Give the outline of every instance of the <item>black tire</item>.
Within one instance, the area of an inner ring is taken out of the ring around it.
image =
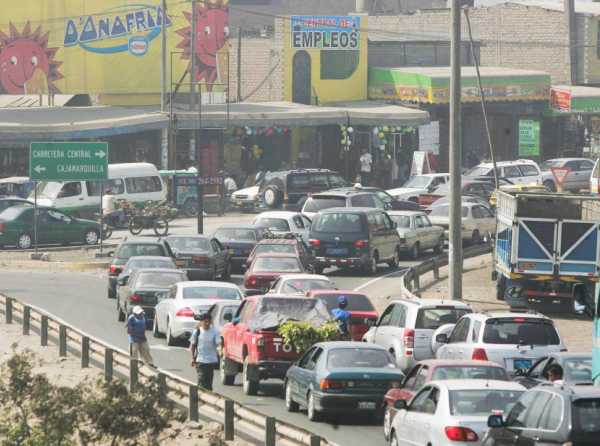
[[[322,416],[321,412],[317,411],[315,407],[314,406],[314,398],[312,394],[312,392],[309,392],[307,396],[307,411],[308,419],[313,422],[317,422],[321,420]]]
[[[183,212],[186,217],[190,218],[197,217],[198,213],[198,209],[197,202],[196,202],[192,199],[187,199],[184,203],[183,208]]]
[[[440,237],[440,238],[437,245],[434,248],[434,253],[437,254],[442,254],[444,249],[444,237]]]
[[[17,241],[16,245],[18,249],[29,249],[33,247],[33,239],[29,233],[22,233],[17,237]]]
[[[285,405],[288,412],[297,412],[299,409],[299,404],[293,400],[292,393],[291,395],[291,390],[288,379],[286,380],[284,384]]]
[[[481,243],[481,236],[478,230],[474,230],[472,234],[471,240],[471,244],[473,245],[477,245]]]
[[[365,271],[366,275],[371,276],[373,276],[377,274],[377,266],[379,261],[377,253],[373,253],[373,254],[369,260],[369,262],[365,267]]]
[[[263,194],[263,198],[266,206],[272,209],[278,208],[281,204],[281,195],[279,189],[275,186],[268,186],[265,190]]]
[[[169,228],[169,224],[167,219],[162,217],[158,217],[160,218],[155,219],[153,226],[154,231],[157,236],[162,237],[160,236],[165,236],[168,234]]]
[[[506,284],[506,280],[503,276],[499,275],[496,282],[496,296],[497,300],[502,301],[506,300],[505,299]]]
[[[103,240],[106,240],[111,238],[113,233],[113,231],[111,227],[105,223],[102,228],[102,232]]]
[[[122,309],[120,305],[118,299],[117,301],[117,318],[119,322],[124,322],[126,318],[126,314],[125,313]]]
[[[168,346],[175,346],[177,343],[177,339],[172,336],[169,322],[167,319],[167,326],[165,334],[166,338],[166,342]]]
[[[543,182],[543,184],[547,191],[552,192],[556,192],[556,186],[553,180],[547,180]]]
[[[100,237],[99,231],[95,230],[86,230],[84,234],[83,235],[83,240],[84,244],[90,246],[95,245],[99,243]]]
[[[152,332],[154,338],[164,338],[164,335],[158,331],[158,325],[156,313],[153,321],[153,325]]]
[[[399,264],[400,260],[400,256],[399,249],[397,246],[394,253],[394,257],[391,260],[387,262],[389,267],[392,269],[397,268]]]
[[[410,252],[410,257],[415,260],[419,258],[420,252],[420,247],[419,242],[416,242],[413,246]]]
[[[249,396],[253,396],[257,394],[259,386],[259,381],[254,381],[249,379],[248,374],[248,370],[250,366],[247,355],[243,361],[242,380],[242,385],[244,394]]]
[[[129,230],[132,235],[139,235],[142,231],[144,228],[143,223],[141,219],[137,217],[132,217],[129,222],[128,228]]]
[[[220,365],[220,381],[222,385],[231,386],[233,386],[235,381],[235,375],[227,375],[225,372],[225,363],[226,359],[225,358],[221,358]]]
[[[225,268],[221,276],[222,280],[227,281],[231,278],[231,264],[228,260],[228,262],[226,262]]]

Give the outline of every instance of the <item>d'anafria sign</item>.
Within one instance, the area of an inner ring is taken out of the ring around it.
[[[102,142],[32,142],[30,149],[30,176],[31,180],[48,181],[84,181],[108,179],[108,143]]]

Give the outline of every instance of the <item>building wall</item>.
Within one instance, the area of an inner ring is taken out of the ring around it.
[[[586,17],[578,17],[577,26],[579,40],[588,43],[577,50],[581,57],[578,59],[583,61],[578,68],[579,75],[585,84],[596,85],[600,85],[600,58],[598,54],[598,48],[597,44],[600,36],[600,18],[588,16]]]

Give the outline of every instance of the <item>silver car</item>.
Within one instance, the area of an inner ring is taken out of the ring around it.
[[[547,190],[554,192],[557,190],[556,182],[552,173],[551,168],[568,168],[569,172],[564,180],[563,189],[567,191],[577,191],[589,188],[589,184],[592,171],[594,167],[594,161],[584,158],[557,158],[544,161],[540,166],[542,173],[542,181]]]
[[[392,422],[390,445],[395,446],[435,446],[468,445],[479,446],[487,429],[487,421],[490,413],[507,413],[526,389],[520,384],[508,381],[484,380],[450,380],[448,381],[433,381],[424,386],[412,399],[408,404],[402,398],[396,401],[395,406],[398,411]]]
[[[232,322],[233,318],[237,311],[242,301],[236,301],[224,300],[216,302],[212,305],[208,311],[212,321],[212,326],[220,333],[221,333],[223,326],[228,323]]]
[[[434,226],[425,212],[409,211],[387,211],[393,221],[397,223],[397,231],[401,240],[400,248],[403,254],[409,254],[413,259],[417,259],[422,251],[433,249],[435,253],[443,252],[445,240],[444,229],[440,226]]]
[[[195,314],[207,312],[216,302],[226,301],[238,304],[242,301],[243,295],[239,287],[230,283],[207,281],[189,281],[176,283],[164,297],[159,299],[156,310],[153,326],[153,333],[154,337],[166,336],[167,345],[175,345],[178,340],[188,339],[193,331],[197,323],[194,318]]]

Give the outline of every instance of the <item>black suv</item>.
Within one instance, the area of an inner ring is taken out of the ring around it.
[[[392,269],[398,265],[400,249],[400,239],[394,223],[384,210],[373,208],[332,208],[320,212],[316,215],[310,230],[309,242],[313,250],[315,258],[315,271],[320,274],[325,267],[334,266],[342,268],[360,268],[370,275],[376,274],[378,264],[385,261]]]
[[[273,209],[281,207],[288,210],[298,211],[304,199],[310,194],[348,185],[339,173],[326,169],[299,169],[286,171],[270,172],[266,174],[259,188],[259,194],[264,204],[269,208]]]
[[[590,446],[599,444],[600,432],[600,388],[587,385],[574,386],[558,385],[554,384],[541,385],[529,390],[523,394],[508,413],[505,420],[502,415],[491,415],[488,420],[489,430],[482,441],[482,446],[561,446],[565,445],[580,446]]]
[[[128,240],[121,243],[114,254],[109,267],[108,274],[108,298],[116,298],[117,279],[124,266],[131,257],[142,256],[146,256],[175,257],[168,244],[163,240],[156,241],[152,240],[134,239]]]

